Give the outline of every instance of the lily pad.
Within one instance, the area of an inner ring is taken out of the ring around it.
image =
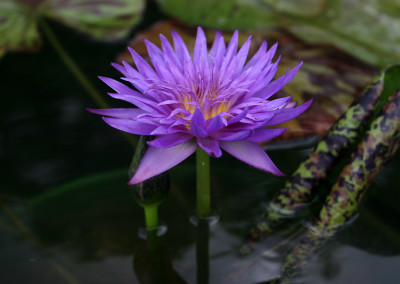
[[[249,54],[249,58],[256,52],[263,40],[267,39],[270,47],[276,42],[279,42],[277,53],[282,56],[276,77],[284,74],[288,68],[292,68],[302,60],[304,64],[293,80],[283,88],[277,96],[293,95],[295,101],[302,103],[314,97],[314,102],[308,111],[297,118],[279,126],[289,128],[279,139],[290,139],[324,134],[340,116],[344,113],[360,91],[366,86],[377,73],[377,69],[333,48],[319,45],[309,45],[283,30],[271,30],[260,32],[239,32],[240,45],[244,43],[248,36],[252,35],[252,43]],[[145,45],[141,39],[146,38],[160,47],[159,33],[164,34],[171,42],[172,38],[169,30],[174,30],[180,34],[187,45],[189,50],[193,50],[196,33],[195,29],[173,21],[161,21],[143,32],[136,35],[129,45],[145,58],[148,58]],[[125,61],[133,65],[135,65],[127,49],[118,56],[117,62]],[[209,46],[213,43],[215,33],[214,29],[206,29],[205,31]],[[229,41],[231,33],[224,32],[224,38]]]
[[[278,0],[246,1],[234,0],[212,1],[158,0],[165,12],[191,25],[199,25],[225,29],[261,29],[279,27],[284,28],[308,43],[320,43],[329,44],[339,48],[366,62],[379,66],[383,66],[389,63],[396,63],[400,61],[400,4],[385,0],[369,0],[363,1],[341,0],[336,1],[318,0],[285,1]]]
[[[104,1],[80,0],[36,0],[32,1],[24,0],[3,0],[0,4],[0,49],[4,48],[11,51],[34,50],[40,46],[41,40],[38,29],[39,22],[39,18],[44,16],[66,25],[76,30],[97,40],[110,41],[118,40],[126,37],[132,26],[138,22],[144,7],[144,0],[126,0]]]

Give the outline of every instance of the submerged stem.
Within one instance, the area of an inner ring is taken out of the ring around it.
[[[197,199],[197,212],[198,216],[206,217],[210,215],[210,158],[208,154],[203,150],[199,148],[196,153],[196,177]]]
[[[149,206],[145,206],[144,209],[145,218],[146,226],[147,229],[152,229],[157,227],[158,225],[158,205],[153,205]]]

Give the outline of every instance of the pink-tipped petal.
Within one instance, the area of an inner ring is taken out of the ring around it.
[[[143,157],[134,175],[128,183],[131,185],[135,184],[140,183],[148,179],[164,172],[170,169],[178,164],[187,158],[191,155],[197,150],[198,146],[195,141],[190,141],[168,148],[161,148],[149,147],[149,148]]]
[[[227,152],[238,159],[254,167],[264,171],[269,172],[275,175],[284,176],[284,175],[275,165],[260,145],[256,143],[247,141],[228,142],[224,141],[220,141],[220,147]]]

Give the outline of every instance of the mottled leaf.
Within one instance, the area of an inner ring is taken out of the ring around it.
[[[13,51],[34,50],[38,48],[41,42],[37,27],[36,17],[33,11],[33,7],[13,0],[2,0],[0,3],[0,49]]]
[[[105,40],[115,40],[123,38],[139,20],[144,6],[144,0],[104,0],[100,1],[86,0],[47,0],[45,4],[44,14],[49,17],[88,35],[96,39]]]
[[[315,135],[323,135],[332,125],[347,109],[350,104],[361,90],[372,78],[378,72],[375,68],[361,62],[335,49],[318,45],[309,46],[297,38],[281,30],[260,32],[239,32],[240,45],[244,43],[248,36],[252,35],[252,43],[249,53],[249,58],[255,53],[265,38],[271,47],[275,42],[279,42],[277,53],[283,55],[278,69],[277,76],[283,75],[288,68],[292,68],[300,62],[304,61],[303,66],[292,81],[284,87],[282,91],[275,96],[282,96],[293,95],[295,101],[302,103],[314,97],[314,101],[310,109],[295,119],[281,125],[278,127],[288,127],[288,130],[278,139],[289,139]],[[144,57],[148,59],[145,45],[141,39],[146,38],[160,47],[159,33],[163,34],[172,42],[170,30],[174,30],[180,34],[188,47],[189,51],[193,50],[195,40],[196,30],[175,22],[165,21],[156,24],[147,30],[139,34],[128,44]],[[126,50],[117,57],[118,62],[125,61],[133,65],[134,63],[128,50]],[[214,39],[215,30],[205,29],[209,48]],[[232,33],[224,32],[224,37],[227,42]]]

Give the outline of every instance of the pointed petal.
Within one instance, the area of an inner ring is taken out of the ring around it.
[[[127,95],[134,95],[139,94],[138,92],[117,81],[113,79],[101,76],[98,76],[99,80],[100,79],[110,87],[120,94]]]
[[[166,171],[175,166],[184,160],[188,157],[195,152],[198,147],[197,143],[194,141],[190,141],[168,148],[161,148],[149,147],[149,148],[143,157],[133,177],[128,183],[130,185],[139,183],[144,181],[150,178]]]
[[[160,148],[168,148],[186,142],[191,139],[193,138],[193,136],[186,133],[183,133],[179,132],[177,133],[169,134],[161,136],[147,143],[150,146]]]
[[[212,157],[217,157],[215,158],[221,157],[222,153],[221,149],[220,149],[218,140],[216,140],[210,137],[206,137],[208,138],[197,138],[197,142],[200,147],[209,155]]]
[[[289,72],[277,79],[271,82],[261,91],[260,90],[260,94],[256,94],[256,96],[266,99],[274,94],[283,88],[283,86],[291,80],[292,80],[302,65],[303,61],[296,66]]]
[[[205,127],[206,124],[204,116],[202,112],[199,108],[197,108],[194,113],[191,120],[192,124],[195,124],[202,127]]]
[[[260,128],[255,130],[253,135],[248,139],[246,140],[253,142],[260,142],[269,140],[275,138],[279,136],[285,132],[287,128],[280,129],[276,128],[277,129],[261,128]]]
[[[207,125],[206,130],[208,133],[210,135],[218,131],[224,127],[226,126],[226,120],[220,115],[218,115],[211,119],[210,118],[211,122]]]
[[[214,42],[210,50],[208,55],[211,62],[209,63],[214,62],[218,68],[219,68],[223,59],[224,53],[225,55],[226,47],[225,42],[222,35],[220,31],[216,31]]]
[[[155,79],[159,79],[158,75],[157,74],[151,66],[135,51],[132,48],[128,47],[128,49],[130,52],[138,70],[144,77],[149,78]]]
[[[256,143],[247,141],[230,142],[220,141],[221,148],[233,156],[242,161],[252,166],[262,170],[273,174],[282,176],[284,175],[275,165],[260,145]]]
[[[251,42],[251,35],[242,46],[239,51],[237,55],[237,62],[236,67],[235,74],[240,74],[245,63],[247,57]]]
[[[214,138],[223,141],[239,141],[244,140],[251,136],[253,132],[253,130],[244,130],[240,131],[223,131],[216,133],[213,135],[211,136]]]
[[[268,41],[264,40],[261,45],[259,49],[258,50],[248,62],[243,69],[246,70],[252,66],[261,59],[261,58],[265,53],[267,49],[267,42]]]
[[[128,133],[140,135],[150,135],[152,131],[156,128],[156,127],[157,126],[146,123],[140,122],[135,120],[127,119],[122,119],[103,117],[103,119],[106,123],[115,128]]]
[[[207,58],[207,43],[205,34],[201,27],[198,27],[197,30],[197,35],[194,49],[193,56],[193,61],[194,65],[200,64],[199,63],[201,59],[204,60]]]
[[[245,118],[248,112],[248,106],[246,106],[243,111],[236,116],[229,120],[228,119],[228,124],[233,124],[238,122],[242,119]]]
[[[178,59],[181,63],[183,67],[184,66],[185,61],[190,61],[191,59],[190,55],[184,42],[180,36],[179,34],[172,30],[171,29],[171,33],[173,38],[175,52]]]
[[[93,113],[112,117],[119,118],[123,118],[134,119],[139,115],[146,113],[144,110],[136,108],[121,108],[101,109],[95,109],[87,108],[88,111]]]
[[[269,126],[279,124],[290,120],[296,117],[305,111],[312,104],[313,98],[305,103],[294,108],[286,108],[282,110],[273,117],[272,119],[267,122],[264,126]]]

